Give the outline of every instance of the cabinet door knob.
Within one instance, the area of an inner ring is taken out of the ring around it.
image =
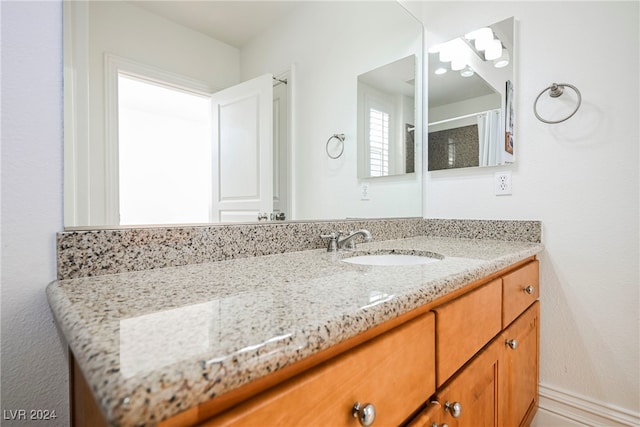
[[[462,411],[461,404],[458,402],[454,402],[453,404],[448,401],[446,401],[444,407],[445,405],[445,410],[449,410],[452,416],[452,417],[457,418],[461,415],[461,409]]]
[[[529,285],[524,288],[523,289],[524,292],[530,295],[532,295],[535,291],[535,290],[534,286],[530,285]]]
[[[363,406],[357,401],[352,408],[352,413],[353,417],[358,419],[361,425],[366,427],[372,425],[375,420],[376,414],[375,408],[373,404],[368,403]]]
[[[517,349],[518,345],[518,343],[516,339],[507,339],[505,342],[505,344],[509,347],[514,350]]]

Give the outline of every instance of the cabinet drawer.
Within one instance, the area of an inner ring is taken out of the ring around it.
[[[427,313],[345,353],[309,371],[255,397],[210,420],[206,425],[252,425],[359,426],[359,421],[351,416],[353,403],[374,404],[376,412],[376,425],[399,425],[435,391],[434,317],[432,313]]]
[[[494,337],[501,331],[501,302],[502,292],[501,279],[497,279],[451,302],[435,308],[436,318],[436,374],[438,388],[441,385],[469,360]]]
[[[503,277],[503,300],[502,323],[504,329],[532,304],[539,296],[539,261],[536,260]]]

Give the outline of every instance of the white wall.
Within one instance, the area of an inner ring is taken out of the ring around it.
[[[513,16],[517,18],[516,121],[516,164],[510,167],[433,172],[428,174],[425,192],[427,217],[454,218],[538,219],[543,221],[543,241],[547,249],[541,256],[542,319],[541,342],[541,383],[552,391],[564,391],[604,407],[612,406],[639,422],[640,401],[639,194],[639,51],[639,2],[475,2],[427,2],[420,5],[428,37],[437,38],[443,33],[449,38],[474,28]],[[576,116],[559,125],[542,124],[533,114],[533,102],[537,94],[553,82],[571,83],[582,91],[583,103]],[[513,195],[496,197],[493,193],[493,173],[504,168],[512,171]]]
[[[68,386],[66,352],[56,330],[45,295],[45,287],[55,276],[55,232],[62,229],[62,44],[61,30],[62,8],[60,2],[1,2],[2,56],[1,92],[2,104],[2,206],[1,361],[1,410],[34,409],[55,410],[58,417],[53,423],[2,420],[2,425],[40,425],[65,426],[69,424],[68,409]]]
[[[266,72],[279,73],[294,65],[293,85],[294,119],[293,139],[295,148],[293,179],[295,204],[294,219],[336,218],[369,216],[374,211],[376,217],[403,216],[419,216],[421,212],[420,190],[421,186],[420,178],[413,175],[372,180],[370,186],[371,201],[361,201],[359,182],[357,175],[357,76],[416,52],[421,41],[419,23],[413,20],[414,27],[406,25],[406,20],[413,21],[395,4],[376,2],[340,2],[328,5],[321,2],[305,2],[295,9],[286,20],[241,50],[241,71],[244,80]],[[330,159],[325,152],[326,140],[335,133],[344,133],[346,137],[344,154],[337,160]],[[391,11],[399,11],[403,19],[390,22]],[[380,23],[384,23],[384,31],[380,31]],[[402,51],[396,46],[407,46]],[[363,16],[367,19],[354,19]]]

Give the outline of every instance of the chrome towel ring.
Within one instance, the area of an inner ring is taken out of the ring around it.
[[[332,159],[338,159],[342,155],[344,151],[344,147],[345,135],[343,134],[334,134],[327,140],[325,150],[326,148],[327,155]],[[339,142],[339,152],[336,153],[338,154],[331,154],[330,149],[330,144],[333,139],[337,139]]]
[[[541,121],[548,124],[555,124],[560,123],[567,120],[573,116],[578,110],[581,104],[581,100],[582,100],[580,91],[574,86],[570,84],[564,83],[553,83],[552,85],[544,89],[536,98],[534,102],[534,113],[537,118]],[[573,112],[566,117],[562,119],[554,121],[545,119],[540,116],[537,110],[537,104],[539,99],[545,92],[549,91],[550,97],[555,98],[559,97],[563,94],[565,86],[571,88],[576,94],[578,98],[577,100],[577,104]]]

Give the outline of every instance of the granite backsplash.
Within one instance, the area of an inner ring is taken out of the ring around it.
[[[424,219],[420,218],[398,218],[394,219],[380,219],[240,224],[226,225],[182,226],[126,228],[63,231],[57,234],[57,275],[59,280],[202,263],[327,247],[327,242],[321,239],[320,235],[339,230],[350,231],[366,228],[372,233],[374,241],[391,240],[419,236],[449,237],[534,242],[541,242],[541,221]]]

